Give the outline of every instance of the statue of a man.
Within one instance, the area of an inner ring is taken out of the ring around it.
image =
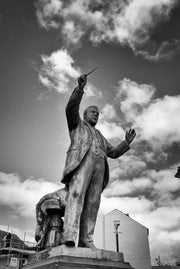
[[[108,183],[109,177],[109,170],[107,161],[107,157],[113,158],[117,158],[125,153],[129,149],[129,145],[133,140],[136,134],[134,129],[130,129],[125,136],[125,140],[115,147],[113,147],[95,127],[98,120],[99,114],[98,108],[95,106],[91,106],[85,109],[82,121],[79,112],[79,107],[87,80],[87,75],[82,75],[78,80],[78,85],[74,90],[70,98],[66,108],[66,114],[71,142],[67,155],[62,181],[69,189],[66,203],[64,221],[64,226],[63,243],[68,246],[74,246],[79,232],[79,239],[78,246],[81,247],[94,248],[93,239],[94,230],[102,192]]]

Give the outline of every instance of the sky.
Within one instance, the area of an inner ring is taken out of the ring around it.
[[[174,177],[180,161],[179,153],[180,149],[180,96],[179,92],[180,78],[180,4],[178,0],[111,0],[28,0],[0,0],[0,116],[0,229],[16,233],[23,237],[26,231],[26,240],[33,240],[35,225],[35,205],[43,195],[63,187],[60,181],[66,157],[66,152],[70,142],[64,110],[71,92],[77,84],[77,78],[99,65],[98,70],[89,76],[80,110],[81,114],[88,105],[94,104],[100,108],[100,118],[97,127],[112,144],[116,145],[124,139],[125,131],[131,128],[135,128],[137,135],[128,152],[116,160],[109,159],[110,173],[110,181],[102,196],[100,214],[105,214],[116,208],[129,215],[149,229],[149,239],[152,264],[155,264],[155,259],[160,255],[162,263],[175,263],[180,255],[180,180]]]

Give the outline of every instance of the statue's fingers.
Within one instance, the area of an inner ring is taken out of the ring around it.
[[[135,138],[136,134],[136,133],[135,131],[132,135],[133,139]]]
[[[135,130],[133,129],[131,129],[131,134],[132,136],[135,132]]]
[[[136,133],[134,129],[132,129],[131,134],[133,138],[135,137]]]

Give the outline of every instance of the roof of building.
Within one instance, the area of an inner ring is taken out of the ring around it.
[[[0,230],[0,243],[6,234],[7,236],[7,232],[6,232],[2,230]]]
[[[149,229],[140,223],[130,217],[129,214],[126,214],[121,211],[118,209],[114,209],[108,213],[104,215],[99,217],[97,221],[101,220],[102,218],[106,218],[108,216],[114,214],[112,213],[117,213],[124,216],[125,217],[126,217],[137,224],[138,225],[147,230],[148,232],[149,230]]]
[[[27,245],[15,234],[11,233],[1,230],[0,231],[0,248],[9,247],[9,245],[12,247],[19,249],[23,249],[27,248]]]

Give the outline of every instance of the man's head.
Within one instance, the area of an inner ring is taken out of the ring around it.
[[[90,106],[86,108],[83,115],[84,119],[84,121],[85,121],[90,124],[90,125],[95,126],[98,120],[99,116],[99,111],[97,106]]]

